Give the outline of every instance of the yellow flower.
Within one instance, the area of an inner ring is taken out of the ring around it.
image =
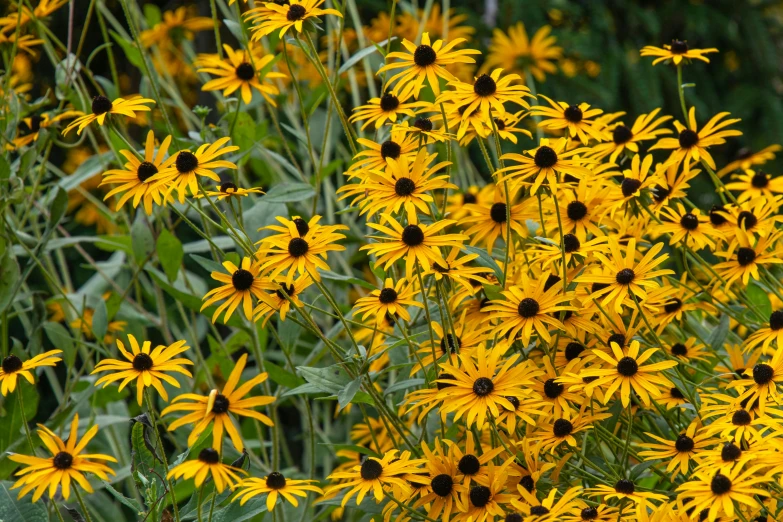
[[[234,487],[241,488],[231,501],[240,500],[240,505],[244,505],[247,501],[256,496],[264,494],[268,494],[266,503],[268,511],[273,511],[279,496],[285,499],[295,507],[299,507],[296,497],[307,497],[307,491],[323,494],[322,489],[312,484],[316,480],[294,480],[287,478],[280,472],[272,472],[265,478],[246,478]]]
[[[252,28],[253,33],[252,40],[257,41],[280,28],[279,38],[282,39],[288,30],[292,28],[298,33],[303,32],[303,24],[309,19],[329,14],[342,17],[341,13],[334,9],[323,9],[319,8],[326,0],[291,0],[282,5],[271,2],[266,2],[263,7],[251,9],[244,15],[246,20],[255,24]]]
[[[651,46],[646,46],[640,50],[640,54],[643,58],[648,56],[657,57],[652,63],[653,66],[661,62],[665,62],[670,60],[676,65],[680,65],[681,62],[689,63],[691,59],[697,59],[709,63],[709,59],[704,55],[710,53],[718,52],[717,48],[699,49],[690,49],[686,41],[673,39],[671,45],[664,44],[662,48]]]
[[[4,358],[0,367],[0,392],[4,396],[15,391],[17,384],[17,380],[19,376],[23,377],[31,384],[35,384],[34,374],[29,370],[34,370],[35,368],[48,366],[52,367],[62,360],[58,354],[62,353],[62,350],[52,350],[47,352],[40,354],[26,361],[22,361],[18,356],[11,354]]]
[[[167,478],[184,478],[185,480],[194,479],[196,488],[200,488],[209,475],[214,480],[216,489],[219,494],[227,488],[231,488],[241,480],[240,474],[246,474],[244,470],[228,465],[222,463],[220,455],[214,448],[203,448],[196,459],[186,461],[170,469]]]
[[[72,129],[77,128],[78,135],[92,122],[97,121],[99,125],[103,125],[107,116],[111,114],[128,116],[130,118],[135,118],[137,112],[151,111],[151,108],[145,104],[155,104],[154,100],[144,98],[139,95],[130,97],[126,100],[122,98],[118,98],[113,101],[102,95],[94,97],[91,105],[92,113],[80,116],[70,123],[63,131],[64,136],[68,134]]]
[[[251,58],[251,51],[245,50],[236,51],[224,43],[223,47],[227,57],[221,60],[218,55],[200,55],[197,62],[200,67],[197,72],[203,72],[220,77],[209,81],[202,86],[202,91],[222,90],[225,98],[240,89],[241,99],[246,105],[252,101],[252,92],[251,88],[257,90],[272,107],[277,105],[272,97],[279,94],[278,88],[266,79],[285,78],[285,74],[273,71],[266,72],[263,76],[259,77],[267,66],[275,59],[274,54],[262,55],[256,52]]]
[[[494,29],[492,40],[482,70],[489,70],[495,67],[501,67],[506,70],[524,75],[526,72],[530,72],[537,81],[543,82],[547,74],[553,74],[558,70],[554,62],[561,60],[563,51],[561,47],[555,45],[556,38],[550,35],[551,27],[545,25],[538,29],[531,40],[522,22],[518,22],[516,25],[509,27],[507,36],[501,29]]]

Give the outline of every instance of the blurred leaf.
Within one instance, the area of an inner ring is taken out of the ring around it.
[[[57,226],[61,220],[66,210],[68,203],[68,197],[66,191],[59,187],[57,187],[53,190],[56,190],[54,200],[50,208],[50,218],[48,226],[49,227],[53,228]]]
[[[23,421],[22,414],[16,394],[22,393],[22,401],[24,404],[24,419],[33,419],[37,411],[39,400],[39,395],[37,389],[25,380],[17,380],[17,387],[14,393],[9,395],[5,398],[3,406],[6,414],[0,418],[0,454],[4,453],[16,440],[25,437],[22,433]],[[29,451],[29,448],[25,448],[25,452]]]
[[[337,395],[348,385],[353,381],[341,366],[337,365],[333,365],[325,368],[306,367],[302,366],[296,368],[306,381],[314,386],[319,391],[333,395]]]
[[[124,505],[128,507],[133,510],[135,515],[143,514],[143,508],[133,499],[127,497],[118,491],[108,482],[103,481],[103,486],[112,496]]]
[[[96,339],[100,341],[103,339],[106,334],[108,327],[108,313],[105,301],[102,298],[98,300],[94,310],[92,321],[92,329]]]
[[[359,51],[349,58],[339,69],[338,74],[344,73],[365,57],[377,52],[383,53],[383,47],[389,42],[389,38],[380,42],[376,43]],[[392,42],[397,39],[397,37],[391,37]]]
[[[144,218],[139,214],[131,227],[131,242],[133,254],[136,261],[140,263],[154,252],[155,242],[150,229]]]
[[[76,354],[76,350],[74,342],[68,330],[62,324],[51,322],[47,322],[42,326],[54,348],[63,350],[63,359],[67,368],[74,365]]]
[[[361,376],[353,380],[346,386],[339,391],[337,395],[338,399],[338,404],[341,409],[346,407],[349,403],[350,404],[356,394],[359,390],[361,386]]]
[[[707,345],[715,352],[716,352],[722,349],[724,345],[729,332],[730,321],[727,314],[723,314],[718,325],[711,333],[707,341]]]
[[[305,381],[291,372],[271,362],[265,361],[264,366],[272,381],[281,386],[292,389],[305,383]]]
[[[108,30],[113,38],[122,48],[126,56],[133,66],[141,70],[144,66],[142,55],[139,49],[132,42],[125,39],[113,30]]]
[[[162,19],[161,12],[160,8],[156,5],[152,3],[145,3],[143,6],[143,10],[145,18],[147,25],[151,28],[158,24]]]
[[[157,248],[158,258],[170,282],[175,280],[184,256],[184,251],[181,243],[178,238],[166,229],[163,229],[157,240]]]
[[[248,112],[240,111],[236,116],[236,121],[233,125],[232,142],[236,145],[240,147],[240,150],[245,151],[252,149],[255,143],[255,130],[256,124],[252,116]],[[229,123],[229,127],[232,125],[234,114],[227,114],[226,118]]]
[[[5,180],[9,178],[11,173],[11,167],[7,160],[4,156],[0,156],[0,179]]]
[[[189,257],[196,261],[203,268],[209,273],[215,271],[219,272],[223,272],[224,270],[223,266],[219,263],[210,259],[194,254],[189,254]]]
[[[231,502],[224,508],[215,511],[212,518],[212,522],[244,522],[258,515],[267,511],[266,502],[266,496],[262,498],[253,498],[241,506],[239,502]],[[281,502],[283,497],[279,497]]]
[[[305,183],[282,183],[275,186],[267,192],[263,199],[264,203],[285,203],[296,202],[308,199],[316,195],[313,187]]]
[[[462,248],[467,254],[478,254],[477,263],[482,266],[493,270],[498,280],[503,280],[503,272],[495,259],[489,255],[486,249],[479,248],[475,246],[467,245]]]
[[[749,284],[746,290],[748,298],[751,304],[755,309],[758,312],[765,318],[771,315],[772,311],[772,305],[769,296],[765,290],[755,284]]]
[[[30,501],[29,495],[17,500],[18,492],[9,490],[13,486],[13,482],[8,482],[4,481],[0,483],[0,521],[5,522],[48,522],[49,518],[46,508],[46,504],[42,501],[34,503]]]
[[[13,296],[14,289],[20,277],[20,271],[17,262],[8,249],[0,258],[0,312],[4,311],[10,303]]]
[[[370,290],[374,290],[377,288],[372,284],[365,280],[354,277],[336,273],[331,271],[325,270],[319,270],[319,274],[325,279],[329,280],[342,281],[361,286]]]

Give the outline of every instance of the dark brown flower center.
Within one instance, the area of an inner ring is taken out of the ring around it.
[[[621,184],[621,191],[625,197],[629,197],[636,193],[642,185],[641,181],[633,178],[629,178],[625,177]]]
[[[421,117],[414,120],[413,126],[420,130],[425,132],[429,132],[433,130],[434,126],[433,121],[429,118]]]
[[[555,437],[559,438],[563,438],[571,434],[573,430],[573,424],[569,421],[565,419],[557,419],[553,425],[553,433]]]
[[[23,367],[23,363],[21,359],[15,355],[11,354],[3,359],[2,366],[4,373],[9,374],[19,371]]]
[[[446,497],[450,495],[453,489],[453,479],[450,475],[446,474],[439,474],[431,480],[431,485],[433,492],[442,497]]]
[[[275,471],[269,474],[266,480],[266,485],[270,488],[276,490],[282,489],[286,487],[286,478],[280,473]]]
[[[692,451],[695,445],[694,440],[690,437],[682,433],[675,441],[675,448],[678,452],[682,453],[686,453]]]
[[[525,475],[520,479],[519,484],[529,492],[533,491],[535,487],[535,481],[531,475]]]
[[[545,145],[541,145],[538,149],[535,154],[534,158],[534,162],[537,167],[544,169],[553,167],[557,163],[558,159],[557,153],[550,147]]]
[[[678,138],[679,142],[681,148],[690,148],[696,145],[699,141],[699,137],[697,133],[692,130],[688,129],[683,129],[680,133]]]
[[[482,397],[489,395],[494,389],[494,384],[489,378],[485,377],[480,377],[474,381],[473,387],[473,391],[477,396]]]
[[[299,257],[304,256],[308,252],[309,248],[309,244],[305,239],[299,238],[293,238],[289,241],[288,250],[289,254],[293,257]]]
[[[221,394],[217,394],[215,398],[213,406],[211,411],[216,414],[221,414],[225,413],[229,410],[230,404],[229,399],[225,396]]]
[[[758,222],[758,220],[752,212],[748,211],[741,211],[738,216],[738,223],[739,227],[746,231],[753,229]]]
[[[671,348],[671,353],[676,356],[683,356],[683,357],[687,355],[688,351],[687,347],[684,344],[680,343],[675,343]]]
[[[401,150],[401,146],[395,142],[390,140],[386,140],[381,146],[380,153],[383,159],[389,158],[396,159],[400,158]]]
[[[416,189],[415,182],[411,179],[406,177],[402,177],[396,181],[395,186],[395,192],[398,196],[402,197],[406,197],[411,195]]]
[[[381,97],[380,102],[380,106],[383,112],[387,112],[394,111],[399,107],[400,103],[398,97],[390,93],[386,93]]]
[[[286,17],[288,21],[293,22],[300,20],[304,17],[306,13],[306,9],[302,5],[298,4],[294,4],[289,7],[289,10]]]
[[[672,298],[671,300],[664,304],[664,309],[666,313],[674,313],[680,310],[683,304],[683,302],[678,298]]]
[[[573,123],[579,123],[583,118],[583,113],[580,107],[576,105],[572,105],[565,109],[564,114],[565,119]]]
[[[414,247],[419,245],[423,243],[425,239],[424,233],[422,229],[417,225],[410,224],[404,228],[401,237],[403,243],[410,247]]]
[[[753,249],[746,247],[742,247],[737,250],[737,259],[738,263],[742,266],[746,266],[751,264],[755,261],[756,255],[755,251]]]
[[[177,156],[175,163],[176,168],[178,172],[183,174],[188,173],[193,171],[197,168],[199,164],[198,159],[192,152],[188,151],[180,151]]]
[[[465,475],[474,475],[478,473],[480,469],[480,463],[479,459],[475,456],[471,454],[466,454],[459,460],[458,467],[459,471]]]
[[[153,366],[154,363],[152,358],[147,354],[142,352],[135,355],[133,360],[132,365],[135,370],[141,372],[150,370]]]
[[[727,442],[729,443],[725,443],[721,450],[721,459],[725,462],[732,462],[737,460],[742,456],[742,451],[740,447],[731,442]]]
[[[720,213],[725,212],[725,207],[717,205],[713,205],[709,213],[710,220],[713,226],[720,226],[726,223],[727,221],[726,217]]]
[[[293,298],[295,294],[295,286],[292,284],[280,283],[281,290],[276,290],[276,294],[278,298],[282,300],[286,300],[286,293],[289,298]]]
[[[675,387],[670,389],[670,394],[673,398],[678,399],[683,399],[685,398],[683,394],[678,388]]]
[[[414,63],[420,67],[426,67],[431,65],[435,63],[437,59],[437,53],[431,46],[427,45],[419,45],[414,52],[413,59],[414,59]]]
[[[198,456],[198,460],[204,463],[212,465],[220,462],[220,455],[215,449],[211,448],[205,448],[200,451]]]
[[[227,193],[233,193],[237,192],[238,188],[237,185],[232,182],[228,181],[230,182],[225,182],[221,184],[219,188],[220,192]]]
[[[651,190],[652,196],[655,201],[659,203],[663,202],[671,193],[670,189],[666,188],[656,184]]]
[[[565,234],[563,237],[564,249],[566,253],[571,253],[579,250],[581,246],[579,239],[573,234]]]
[[[469,495],[470,500],[472,505],[480,508],[486,506],[490,502],[491,498],[491,491],[487,486],[478,485],[471,488]]]
[[[625,347],[626,343],[626,335],[619,333],[613,333],[607,340],[607,345],[611,348],[612,343],[615,343],[621,348]]]
[[[581,510],[580,514],[581,520],[594,520],[598,518],[598,512],[596,508],[592,507],[586,507]]]
[[[450,333],[448,333],[442,337],[440,342],[440,346],[442,353],[456,353],[459,348],[461,348],[461,340],[458,336],[456,337]]]
[[[757,171],[751,179],[751,183],[753,187],[760,189],[766,188],[769,183],[769,178],[766,173],[761,171]]]
[[[624,144],[628,142],[633,138],[633,134],[630,129],[626,126],[622,124],[619,124],[614,128],[612,137],[615,144],[619,145]]]
[[[494,79],[490,76],[486,74],[483,74],[475,80],[474,87],[474,93],[481,97],[486,97],[491,96],[496,93],[497,89],[497,85]]]
[[[490,209],[490,218],[495,222],[501,224],[506,222],[507,218],[507,207],[505,203],[497,202],[499,203],[494,203]]]
[[[383,467],[381,463],[376,460],[371,458],[367,458],[361,465],[360,475],[363,480],[373,480],[378,479],[381,475],[383,471]]]
[[[617,283],[621,285],[629,285],[634,280],[635,274],[633,270],[628,268],[624,268],[617,273],[615,278]]]
[[[686,41],[673,39],[671,44],[670,49],[673,54],[683,54],[687,53],[689,49]]]
[[[477,200],[476,195],[471,193],[464,193],[463,196],[463,204],[475,204]]]
[[[575,342],[571,342],[567,344],[564,352],[566,360],[570,362],[580,356],[583,351],[584,353],[585,347],[581,343]]]
[[[759,385],[764,385],[769,383],[773,379],[774,375],[774,371],[772,367],[768,365],[763,363],[759,363],[754,366],[753,371],[753,378],[755,382]]]
[[[308,222],[301,218],[294,218],[293,221],[298,232],[300,237],[304,237],[308,233],[310,229]]]
[[[566,212],[569,219],[573,221],[579,221],[587,215],[588,211],[587,206],[583,203],[579,201],[571,201],[567,206]]]
[[[774,312],[770,316],[769,321],[770,329],[774,331],[783,329],[783,310],[779,310]]]
[[[699,225],[699,220],[694,214],[690,213],[686,213],[681,217],[680,222],[681,226],[687,230],[692,231],[697,229]]]
[[[534,516],[541,516],[546,515],[550,513],[549,509],[541,505],[537,505],[539,506],[532,506],[530,509],[530,514]]]
[[[249,81],[255,77],[255,71],[253,67],[250,63],[244,62],[235,68],[235,73],[238,78],[244,81]]]
[[[525,298],[520,301],[518,308],[518,313],[521,317],[526,318],[531,318],[537,315],[540,309],[540,305],[535,299],[529,298]]]
[[[379,301],[383,304],[390,304],[396,302],[398,295],[396,291],[392,288],[383,288],[380,293],[379,297]]]
[[[636,360],[631,357],[625,356],[618,361],[616,368],[618,372],[622,375],[626,377],[631,377],[637,373],[639,368]]]
[[[255,279],[252,273],[245,269],[239,268],[232,275],[232,283],[236,290],[241,291],[245,291],[251,287]]]
[[[493,120],[495,124],[495,126],[498,131],[502,131],[506,129],[506,122],[503,120],[499,118],[493,118]]]
[[[100,95],[94,97],[92,101],[92,110],[93,114],[97,115],[101,115],[106,113],[111,110],[113,105],[111,101],[105,96]]]
[[[53,463],[54,467],[60,470],[67,470],[72,466],[73,462],[73,457],[69,452],[62,451],[53,456]]]
[[[732,419],[731,421],[733,425],[738,426],[745,426],[750,424],[752,420],[750,415],[747,410],[742,409],[737,411],[732,415]]]
[[[732,483],[730,479],[726,476],[722,474],[718,473],[713,478],[710,485],[710,488],[713,493],[714,494],[719,496],[728,493],[732,487]]]
[[[625,479],[620,479],[615,485],[615,491],[622,494],[629,495],[635,493],[635,486],[633,482],[629,480]]]
[[[544,392],[547,397],[551,399],[554,399],[560,396],[564,390],[564,386],[562,384],[558,383],[552,378],[549,379],[544,382]]]

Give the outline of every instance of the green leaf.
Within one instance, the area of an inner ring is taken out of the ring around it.
[[[15,286],[20,277],[20,271],[15,258],[11,256],[10,250],[6,250],[0,258],[0,312],[6,309],[10,303],[13,296]]]
[[[128,507],[133,510],[137,514],[143,514],[143,508],[133,499],[127,497],[121,493],[111,486],[109,482],[104,481],[103,486],[112,496],[124,505]]]
[[[68,199],[66,191],[59,187],[56,187],[56,191],[53,203],[50,208],[50,218],[48,226],[49,228],[53,228],[59,224],[66,210],[68,203]]]
[[[772,305],[768,293],[756,284],[751,284],[747,286],[746,293],[751,304],[756,311],[766,318],[770,316],[772,312]]]
[[[183,247],[179,239],[166,229],[163,229],[157,240],[157,248],[158,258],[165,273],[170,281],[174,281],[180,268],[184,255]]]
[[[305,383],[305,381],[291,372],[271,362],[267,361],[264,364],[265,369],[269,375],[270,379],[278,385],[291,389],[295,388]]]
[[[730,323],[728,315],[723,314],[718,325],[711,333],[706,343],[711,347],[712,350],[716,352],[722,349],[728,336]]]
[[[122,48],[127,58],[135,67],[140,69],[143,68],[143,59],[140,50],[131,42],[125,39],[113,30],[109,30],[113,38]]]
[[[365,57],[377,52],[384,53],[383,48],[389,41],[389,38],[381,42],[374,44],[359,51],[349,58],[340,68],[337,75],[344,73]],[[397,37],[391,37],[392,42],[397,39]]]
[[[106,334],[108,327],[108,312],[105,301],[99,298],[95,307],[92,322],[92,329],[96,339],[98,340],[102,340]]]
[[[233,125],[232,141],[235,145],[239,146],[241,151],[247,151],[253,148],[255,144],[255,131],[256,123],[251,115],[241,110],[236,116],[236,121]],[[230,114],[226,116],[230,126],[232,125],[234,114]]]
[[[75,361],[76,351],[73,339],[67,329],[62,324],[51,322],[47,322],[42,326],[48,338],[55,348],[63,351],[64,362],[67,367],[72,367]]]
[[[492,269],[495,273],[495,275],[499,280],[503,280],[503,272],[495,259],[491,257],[485,249],[480,248],[473,246],[467,245],[462,248],[467,254],[478,254],[476,261],[479,265]]]
[[[346,407],[349,403],[350,404],[356,394],[359,390],[361,386],[361,377],[357,377],[356,379],[352,381],[346,386],[340,390],[337,394],[338,400],[338,404],[341,409]]]
[[[14,393],[8,395],[5,399],[3,406],[5,410],[5,415],[0,418],[0,455],[8,450],[14,442],[24,437],[22,433],[23,419],[17,395],[15,394],[22,393],[22,401],[24,404],[24,419],[33,419],[37,411],[39,399],[40,398],[36,388],[28,384],[26,380],[17,380],[17,387]],[[29,451],[29,447],[24,450]]]
[[[143,10],[148,27],[153,27],[159,23],[162,19],[161,12],[159,7],[152,3],[145,3],[143,6]]]
[[[4,156],[0,156],[0,179],[4,180],[9,178],[11,173],[11,167],[8,161]]]
[[[303,201],[312,197],[315,195],[315,190],[309,184],[303,183],[281,183],[270,189],[262,200],[267,203],[286,203]]]
[[[212,519],[213,522],[243,522],[267,511],[266,504],[266,496],[259,498],[253,498],[243,505],[238,502],[231,502],[224,508],[214,511]]]
[[[209,273],[215,271],[220,272],[224,272],[224,268],[221,264],[217,262],[202,256],[195,254],[189,254],[189,257],[196,261],[203,268]]]
[[[376,289],[375,285],[357,277],[349,276],[325,270],[319,270],[319,274],[325,279],[338,281],[342,281],[361,286],[370,290],[374,290]]]
[[[145,220],[140,216],[136,219],[131,227],[131,244],[134,257],[137,262],[141,262],[154,252],[155,242],[150,229]]]
[[[43,501],[33,503],[29,494],[21,499],[17,499],[18,492],[9,490],[13,486],[13,482],[4,481],[0,483],[0,521],[5,522],[49,522],[46,505]]]
[[[305,367],[297,367],[297,369],[304,379],[315,387],[319,391],[333,395],[340,393],[352,380],[341,366],[337,365],[333,365],[325,368]]]

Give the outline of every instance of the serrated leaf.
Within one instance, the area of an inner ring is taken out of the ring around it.
[[[169,281],[174,281],[180,268],[184,254],[183,246],[179,239],[166,229],[163,229],[156,242],[157,252],[159,261]]]
[[[303,201],[312,197],[315,195],[315,190],[309,184],[303,183],[282,183],[275,186],[266,193],[262,200],[267,203],[287,203]]]

